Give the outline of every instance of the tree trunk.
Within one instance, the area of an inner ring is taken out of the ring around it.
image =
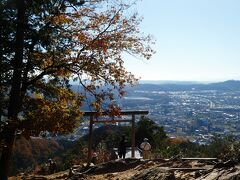
[[[0,121],[1,121],[3,109],[3,84],[4,78],[3,71],[4,73],[3,68],[3,54],[2,50],[3,48],[1,44],[0,45]],[[0,42],[2,42],[2,28],[0,25]],[[0,18],[0,24],[2,24],[2,20]]]
[[[0,162],[0,179],[2,180],[6,180],[8,179],[8,175],[10,168],[10,163],[13,147],[14,140],[15,136],[15,132],[17,128],[18,122],[18,113],[21,111],[22,103],[21,95],[22,77],[23,56],[24,40],[25,17],[25,1],[23,0],[17,0],[17,22],[16,37],[15,52],[15,56],[13,62],[13,74],[11,84],[10,98],[8,108],[8,124],[4,129],[4,139],[5,147],[3,148],[1,157]]]

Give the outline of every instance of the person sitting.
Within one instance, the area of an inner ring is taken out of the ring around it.
[[[151,147],[150,143],[149,143],[147,138],[144,138],[144,141],[141,143],[140,148],[142,149],[143,153],[143,159],[149,159],[150,157],[150,153]]]

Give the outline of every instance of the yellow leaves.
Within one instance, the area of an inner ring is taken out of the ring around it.
[[[53,63],[52,58],[47,58],[49,59],[46,59],[43,61],[43,65],[42,63],[43,68],[46,68],[52,65]]]
[[[118,108],[118,106],[114,104],[110,104],[109,107],[109,115],[113,117],[116,116],[120,116],[121,114],[120,115],[121,110],[119,106]]]
[[[91,49],[92,51],[97,50],[98,50],[99,53],[107,54],[109,47],[108,39],[103,38],[99,39],[101,38],[98,39],[94,41],[88,46],[90,50]]]
[[[70,75],[71,73],[70,72],[63,68],[58,68],[58,69],[54,74],[60,77],[66,77]]]
[[[86,7],[82,8],[80,12],[82,16],[86,16],[91,14],[94,10],[90,8],[89,8]]]
[[[54,16],[52,19],[52,23],[56,25],[64,24],[68,24],[73,22],[72,19],[65,14],[61,14],[57,16]]]
[[[32,59],[34,59],[36,64],[42,68],[44,69],[48,67],[53,65],[53,59],[52,55],[46,53],[40,52],[35,52],[30,55]]]
[[[122,4],[112,3],[117,6],[105,6],[101,4],[93,8],[86,6],[76,9],[68,10],[59,12],[60,14],[50,12],[50,16],[43,19],[44,24],[50,23],[50,25],[43,28],[42,33],[44,42],[38,42],[39,46],[35,48],[37,52],[33,53],[32,58],[37,70],[32,73],[38,74],[38,71],[45,72],[47,76],[61,79],[76,76],[87,77],[88,83],[84,86],[85,90],[93,94],[92,107],[97,110],[101,110],[104,100],[113,101],[114,97],[113,92],[118,91],[117,97],[125,96],[123,89],[126,83],[134,84],[137,80],[131,73],[127,72],[123,65],[123,52],[127,52],[133,55],[149,59],[153,53],[149,45],[151,39],[140,33],[138,27],[141,20],[134,14],[131,15],[128,7]],[[33,94],[31,107],[29,111],[28,118],[36,120],[36,125],[32,125],[41,130],[50,130],[56,132],[62,132],[67,131],[76,126],[76,120],[81,116],[80,107],[83,101],[83,98],[64,88],[55,86],[54,88],[44,89],[49,95],[48,99],[40,94]],[[108,107],[112,114],[118,114],[120,110],[117,106],[113,105]],[[114,87],[112,92],[101,87],[110,85]],[[98,9],[101,5],[105,7]]]
[[[122,26],[124,29],[128,27],[129,25],[129,24],[128,20],[124,19],[122,22]]]
[[[116,14],[113,19],[113,23],[116,24],[119,22],[120,18],[120,14]]]
[[[104,65],[105,62],[103,58],[100,58],[99,63],[102,65]]]
[[[85,43],[89,41],[89,37],[87,36],[88,35],[83,32],[80,32],[78,35],[78,39],[79,39],[81,43]]]
[[[25,116],[25,122],[27,122],[27,129],[31,129],[35,132],[38,133],[42,131],[47,131],[65,133],[72,131],[79,123],[79,121],[82,115],[82,112],[80,112],[80,107],[82,104],[83,99],[81,95],[76,94],[70,90],[63,87],[55,87],[51,92],[55,97],[50,98],[50,90],[49,88],[46,98],[43,93],[33,93],[31,97],[29,97],[24,100],[27,110]]]
[[[101,104],[97,102],[94,102],[90,105],[93,107],[97,110],[99,110],[101,108]]]
[[[42,59],[43,55],[44,54],[39,52],[35,52],[31,54],[31,57],[37,60],[38,60]]]
[[[175,145],[181,144],[186,142],[187,140],[181,137],[176,137],[178,138],[169,138],[166,140],[168,144]]]
[[[55,102],[53,102],[46,100],[34,100],[38,102],[35,103],[36,107],[27,114],[26,119],[34,122],[34,124],[32,124],[32,128],[36,130],[37,131],[43,131],[60,132],[64,133],[65,132],[70,132],[75,127],[76,127],[78,121],[79,121],[82,114],[79,109],[79,106],[71,106],[66,104],[66,102],[59,101]]]
[[[49,103],[48,105],[45,101],[45,104],[43,100],[43,104],[39,105],[39,110],[41,110],[41,113],[47,113],[46,116],[49,116],[49,111],[50,113],[51,109],[49,105]]]
[[[32,94],[33,98],[38,99],[43,99],[43,95],[39,93],[35,92]]]
[[[72,17],[76,18],[80,18],[82,16],[78,13],[80,12],[75,11],[72,13]]]

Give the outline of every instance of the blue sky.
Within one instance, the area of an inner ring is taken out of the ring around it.
[[[126,68],[137,76],[144,80],[172,80],[221,81],[231,79],[240,79],[240,0],[141,0],[136,7],[140,15],[144,18],[142,23],[141,28],[144,33],[153,35],[156,42],[154,49],[156,53],[150,61],[142,61],[129,56],[125,61]]]

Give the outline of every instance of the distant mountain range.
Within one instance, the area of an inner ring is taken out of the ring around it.
[[[140,84],[132,88],[131,89],[132,90],[152,91],[181,91],[200,90],[211,90],[236,91],[240,90],[240,81],[236,80],[228,80],[228,81],[213,83],[202,83],[196,82],[172,81],[166,81],[164,84],[164,81],[146,81],[140,82]],[[159,84],[155,82],[157,82],[162,82]],[[127,88],[129,91],[130,89],[131,88]]]
[[[139,83],[142,84],[158,84],[156,85],[165,84],[179,84],[183,85],[192,84],[207,84],[212,82],[200,81],[182,81],[166,80],[140,80]]]
[[[228,81],[213,83],[200,82],[188,81],[140,81],[140,82],[137,86],[131,87],[128,86],[126,89],[128,91],[136,90],[143,91],[182,91],[201,90],[214,90],[233,91],[240,91],[240,81],[238,80],[228,80]],[[79,87],[78,85],[72,85],[72,89],[77,92],[81,92],[83,87]]]

